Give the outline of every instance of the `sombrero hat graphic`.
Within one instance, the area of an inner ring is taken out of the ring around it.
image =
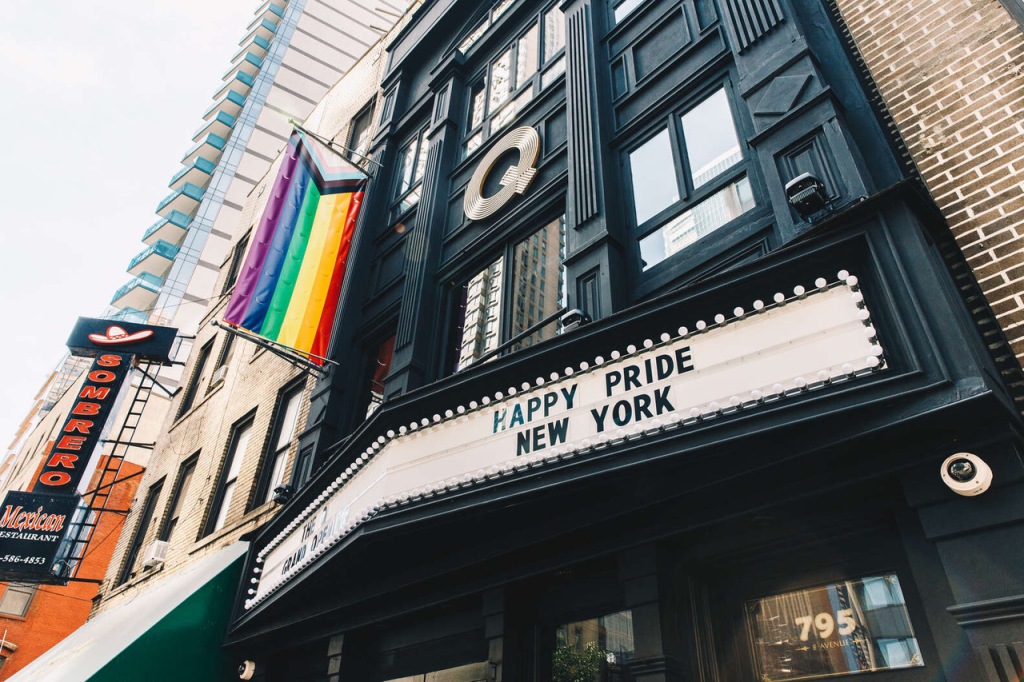
[[[122,328],[118,326],[110,326],[106,331],[105,335],[93,333],[88,335],[89,340],[97,344],[104,345],[115,345],[131,343],[151,337],[155,333],[151,330],[144,330],[129,334]]]

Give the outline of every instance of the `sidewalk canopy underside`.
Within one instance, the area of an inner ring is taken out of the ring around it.
[[[166,578],[128,602],[117,606],[89,621],[52,649],[11,678],[12,682],[110,682],[144,678],[148,682],[223,679],[220,673],[225,664],[221,648],[238,582],[241,564],[249,543],[235,543],[180,574]]]

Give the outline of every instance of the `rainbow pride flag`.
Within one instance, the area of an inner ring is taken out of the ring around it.
[[[250,243],[249,250],[224,313],[225,322],[307,355],[312,362],[320,365],[327,351],[352,239],[366,185],[366,175],[315,140],[296,130],[292,134],[270,196]]]

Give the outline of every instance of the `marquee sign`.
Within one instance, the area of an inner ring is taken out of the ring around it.
[[[67,558],[77,536],[71,520],[92,477],[110,425],[109,418],[117,409],[125,380],[136,359],[166,364],[177,331],[173,328],[118,322],[103,319],[79,318],[67,343],[72,355],[95,358],[29,492],[10,491],[0,507],[0,579],[66,583],[67,566],[60,568],[61,557]]]
[[[331,546],[378,511],[468,487],[639,438],[770,403],[811,390],[822,390],[884,367],[883,354],[855,278],[843,271],[837,283],[819,278],[810,292],[798,285],[789,298],[778,292],[770,304],[755,300],[752,309],[735,308],[729,320],[723,315],[663,334],[658,342],[643,339],[619,352],[514,387],[381,434],[371,446],[256,556],[257,564],[245,608],[251,608],[296,575]]]
[[[495,144],[481,160],[469,182],[464,197],[464,213],[470,220],[482,220],[494,214],[517,194],[521,195],[525,193],[537,173],[535,166],[539,154],[540,139],[536,130],[528,125],[513,130]],[[494,195],[486,198],[482,196],[486,180],[501,157],[510,151],[518,151],[519,159],[517,164],[506,169],[500,182],[502,188]]]

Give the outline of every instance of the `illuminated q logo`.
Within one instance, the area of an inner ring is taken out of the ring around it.
[[[481,161],[470,180],[465,194],[464,205],[465,215],[472,220],[481,220],[490,216],[502,207],[516,194],[524,194],[538,172],[535,166],[539,153],[540,141],[537,131],[531,127],[524,126],[513,130],[491,148]],[[483,186],[499,158],[508,151],[519,150],[519,161],[517,165],[508,167],[501,179],[501,189],[491,197],[482,197]]]

